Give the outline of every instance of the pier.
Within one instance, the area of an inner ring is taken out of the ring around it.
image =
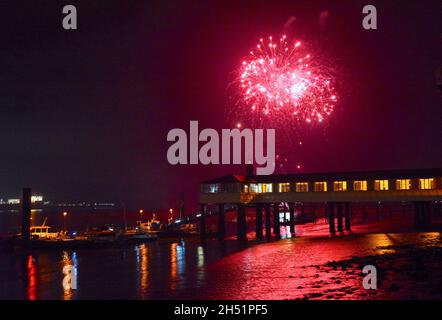
[[[296,235],[295,224],[295,210],[298,206],[303,216],[306,205],[320,208],[325,212],[330,234],[350,232],[352,227],[352,217],[355,206],[368,205],[375,206],[377,219],[379,220],[381,208],[387,204],[398,203],[412,205],[414,209],[414,227],[418,230],[423,230],[431,226],[431,215],[436,211],[440,212],[442,200],[442,169],[395,170],[329,173],[286,174],[265,176],[253,174],[253,167],[247,166],[245,175],[229,175],[203,182],[200,187],[200,204],[201,210],[199,220],[201,238],[206,239],[206,224],[207,206],[213,206],[218,209],[218,238],[222,240],[225,236],[225,206],[236,207],[237,217],[237,239],[242,242],[247,240],[246,210],[256,210],[256,239],[264,238],[263,228],[267,239],[280,238],[280,211],[289,213],[289,220],[283,223],[288,225],[292,234]]]

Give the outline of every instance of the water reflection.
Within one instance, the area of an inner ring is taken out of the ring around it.
[[[159,243],[150,243],[132,247],[132,251],[125,248],[116,248],[95,250],[91,249],[74,251],[37,251],[30,255],[23,256],[23,288],[16,288],[17,280],[12,278],[7,282],[8,276],[14,273],[14,264],[6,261],[15,261],[16,256],[8,254],[0,255],[0,260],[5,262],[6,269],[0,269],[0,282],[6,289],[0,292],[0,298],[14,297],[8,292],[17,292],[20,298],[35,299],[90,299],[105,298],[142,299],[188,298],[193,296],[198,292],[202,295],[209,278],[210,274],[207,266],[238,249],[234,241],[231,246],[225,244],[221,247],[218,242],[209,242],[203,245],[198,241],[181,241],[176,243],[167,242]],[[77,290],[64,289],[62,282],[65,275],[62,270],[67,266],[73,266],[77,268],[78,274]]]
[[[37,271],[35,261],[32,255],[27,256],[27,284],[26,282],[27,288],[27,299],[30,300],[35,300],[37,297]]]
[[[197,248],[197,268],[198,266],[197,273],[197,278],[198,284],[199,284],[203,283],[206,279],[206,270],[204,269],[205,261],[205,250],[203,246],[199,245]]]
[[[136,271],[138,282],[139,291],[141,298],[146,298],[149,290],[149,248],[147,244],[143,244],[135,247],[136,257]]]
[[[174,291],[178,289],[182,288],[182,282],[179,276],[185,272],[185,243],[186,242],[182,241],[178,243],[172,243],[170,246],[170,288]]]
[[[203,267],[204,263],[204,247],[200,245],[197,249],[197,262],[198,268],[199,268]]]

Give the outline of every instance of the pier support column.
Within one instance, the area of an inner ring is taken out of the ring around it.
[[[425,215],[425,224],[427,227],[431,226],[431,217],[432,211],[431,202],[425,202],[426,206]]]
[[[332,202],[328,204],[328,208],[329,224],[329,229],[331,234],[335,234],[336,233],[335,226],[335,220],[334,207],[334,203]]]
[[[430,226],[431,224],[431,211],[430,202],[421,202],[419,203],[420,207],[420,227],[425,228]]]
[[[420,229],[422,226],[422,207],[420,202],[414,202],[414,226],[416,229]]]
[[[345,203],[345,229],[346,231],[350,231],[351,229],[351,206],[349,202]]]
[[[206,226],[205,222],[206,206],[205,204],[200,204],[200,209],[201,213],[200,220],[200,224],[199,228],[200,234],[200,238],[201,240],[205,240],[206,236]]]
[[[23,188],[22,195],[22,225],[21,229],[22,235],[22,240],[27,242],[30,238],[30,230],[31,208],[31,196],[32,192],[31,188]]]
[[[246,235],[246,213],[245,206],[241,204],[239,204],[237,210],[237,239],[240,241],[245,241],[247,240]]]
[[[277,203],[273,205],[274,221],[274,233],[276,237],[280,237],[280,231],[279,214],[279,204]]]
[[[271,225],[270,210],[270,206],[269,204],[265,204],[265,221],[266,235],[267,239],[270,239],[271,237]]]
[[[431,209],[430,202],[424,202],[420,201],[418,202],[414,202],[414,224],[416,229],[420,229],[428,227],[431,225]]]
[[[224,204],[219,204],[218,207],[218,238],[219,240],[223,240],[225,237],[225,209]]]
[[[415,229],[419,229],[420,227],[420,220],[421,222],[420,211],[419,202],[415,202],[413,203],[414,207],[414,227]]]
[[[337,203],[337,221],[338,227],[337,225],[338,231],[339,232],[343,232],[343,222],[342,207],[342,203]]]
[[[295,207],[293,203],[289,203],[288,206],[289,206],[290,226],[290,231],[292,235],[295,235],[295,216],[294,211],[295,213]]]
[[[262,205],[257,205],[256,208],[256,235],[257,239],[262,239],[263,237],[263,228],[262,209]]]

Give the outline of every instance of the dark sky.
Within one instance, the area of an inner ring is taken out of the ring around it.
[[[30,186],[52,200],[108,200],[155,209],[176,206],[179,192],[184,190],[188,209],[196,206],[199,181],[244,169],[219,166],[170,166],[166,158],[168,130],[176,127],[187,129],[190,120],[199,120],[201,128],[231,128],[231,121],[225,116],[229,101],[228,86],[241,60],[261,36],[283,34],[286,21],[296,16],[289,32],[315,44],[333,60],[341,78],[340,104],[325,126],[305,135],[303,149],[291,157],[302,164],[302,171],[322,171],[442,167],[442,101],[436,85],[436,72],[442,64],[441,34],[442,6],[441,1],[221,1],[20,1],[4,0],[0,4],[0,198],[18,196],[22,186]],[[78,8],[78,31],[65,31],[62,27],[62,6],[73,3]],[[378,31],[362,30],[362,6],[373,3],[378,9]],[[319,14],[327,9],[329,16],[324,26],[319,25]],[[289,168],[296,168],[294,159]]]

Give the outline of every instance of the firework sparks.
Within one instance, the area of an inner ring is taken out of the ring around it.
[[[285,35],[275,42],[270,36],[267,42],[262,38],[256,47],[243,62],[240,68],[238,81],[240,86],[242,107],[250,108],[250,111],[265,118],[276,118],[289,116],[296,120],[303,121],[307,123],[321,122],[330,115],[337,101],[337,97],[334,91],[332,79],[322,64],[309,53],[303,44],[299,41],[288,41]]]

